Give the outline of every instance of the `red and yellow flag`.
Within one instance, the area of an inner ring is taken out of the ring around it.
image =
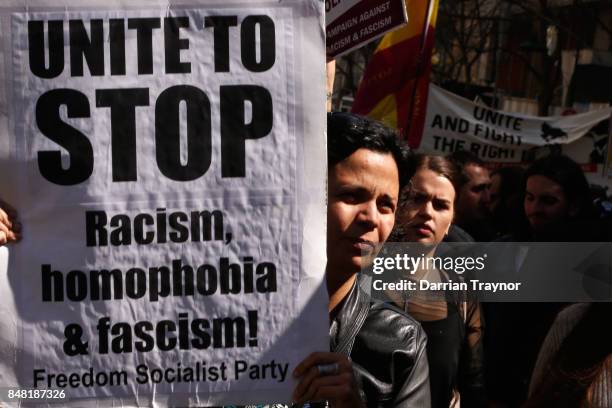
[[[380,120],[397,129],[412,148],[417,148],[420,143],[424,124],[431,67],[431,56],[434,44],[434,36],[439,0],[406,0],[408,19],[407,25],[384,36],[367,66],[352,107],[352,112]]]

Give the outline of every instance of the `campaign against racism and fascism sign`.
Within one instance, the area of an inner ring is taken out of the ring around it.
[[[328,58],[336,58],[361,46],[406,23],[408,18],[404,0],[325,0],[326,20],[326,46]]]
[[[270,6],[270,2],[194,2],[190,5],[120,9],[100,0],[94,10],[64,6],[2,10],[3,33],[11,33],[3,49],[11,64],[5,76],[8,113],[8,143],[2,153],[0,195],[18,209],[24,227],[22,243],[10,247],[8,274],[2,280],[12,291],[15,304],[2,306],[15,312],[0,316],[1,326],[16,332],[14,354],[2,353],[3,386],[62,389],[70,399],[110,398],[114,404],[149,404],[165,395],[171,405],[276,402],[287,401],[294,386],[290,371],[310,352],[327,348],[326,296],[322,279],[324,270],[325,170],[318,164],[325,160],[323,6],[318,1],[296,0]]]
[[[612,112],[612,108],[605,109],[567,116],[549,117],[535,117],[495,110],[472,102],[442,89],[432,84],[430,88],[424,135],[418,150],[425,152],[441,154],[447,154],[456,150],[468,150],[488,162],[515,163],[525,161],[528,154],[536,148],[549,145],[561,144],[569,151],[583,143],[581,139],[595,126],[609,118]],[[589,152],[583,158],[573,157],[578,163],[589,163]]]

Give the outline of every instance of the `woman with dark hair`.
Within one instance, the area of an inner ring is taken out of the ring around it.
[[[430,382],[433,408],[446,408],[460,405],[466,407],[483,407],[485,402],[483,375],[482,325],[480,308],[477,302],[465,300],[465,296],[449,296],[434,298],[417,295],[406,299],[399,299],[390,294],[391,298],[406,311],[420,322],[428,337],[427,353],[430,369]],[[403,193],[396,219],[396,228],[389,241],[418,243],[428,256],[432,256],[448,231],[454,217],[457,169],[446,157],[431,155],[421,155],[416,157],[416,171],[407,190]],[[416,271],[412,276],[418,280],[424,279],[430,282],[458,282],[463,279],[453,271],[433,268]]]
[[[293,395],[297,403],[326,400],[334,407],[430,407],[427,358],[425,352],[426,338],[421,326],[411,317],[391,305],[372,301],[357,283],[357,273],[374,259],[380,247],[387,239],[393,227],[401,188],[408,182],[412,169],[405,150],[392,130],[378,122],[349,113],[330,113],[328,117],[328,164],[327,262],[326,279],[329,296],[330,346],[332,352],[312,354],[299,364],[293,375],[300,380]]]
[[[524,408],[549,407],[612,407],[612,331],[607,323],[612,315],[612,303],[593,303],[591,304],[577,304],[569,307],[560,313],[548,334],[544,342],[535,367],[530,386],[530,397]]]

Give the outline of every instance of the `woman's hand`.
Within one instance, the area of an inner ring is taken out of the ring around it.
[[[19,222],[17,222],[17,213],[11,206],[4,202],[0,200],[0,246],[11,242],[15,242],[21,239],[20,230],[21,232],[21,226]]]
[[[332,408],[352,408],[365,407],[363,402],[353,373],[352,364],[349,358],[339,353],[323,352],[316,352],[311,354],[296,367],[293,373],[294,378],[299,378],[299,382],[294,391],[293,398],[296,403],[303,403],[309,401],[317,401],[328,400]]]

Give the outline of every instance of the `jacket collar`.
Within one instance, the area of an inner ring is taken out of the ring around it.
[[[370,297],[360,286],[361,280],[359,274],[353,284],[348,294],[338,307],[339,309],[330,326],[330,347],[331,351],[350,355],[351,350],[356,336],[363,324],[370,308]]]

